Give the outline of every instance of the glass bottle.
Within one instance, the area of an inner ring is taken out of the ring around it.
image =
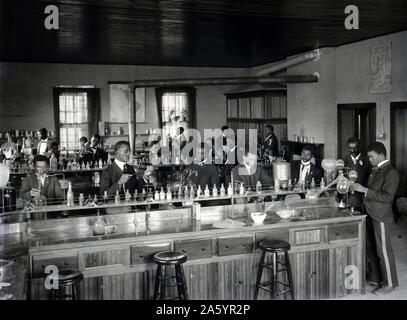
[[[36,207],[42,207],[47,205],[47,198],[45,196],[41,195],[41,181],[38,181],[38,195],[33,198],[32,201],[33,205]]]
[[[204,191],[204,196],[207,197],[211,196],[210,195],[210,192],[207,184]]]
[[[226,193],[223,182],[221,185],[220,192],[220,196],[223,197],[225,196],[225,191]]]
[[[160,196],[160,200],[165,200],[165,196],[164,189],[165,188],[161,187]]]
[[[67,206],[69,207],[74,206],[74,195],[72,189],[72,182],[70,182],[68,183],[67,200]]]
[[[80,193],[79,198],[79,204],[80,206],[84,206],[84,200],[85,202],[84,195],[83,193]]]
[[[104,191],[103,198],[103,203],[106,204],[108,203],[108,196],[107,191]]]
[[[118,189],[116,192],[115,199],[115,204],[119,204],[120,202],[120,197]]]
[[[128,189],[126,191],[125,198],[125,202],[131,202],[131,195]]]
[[[217,197],[218,195],[218,190],[216,184],[214,184],[213,191],[213,197]]]

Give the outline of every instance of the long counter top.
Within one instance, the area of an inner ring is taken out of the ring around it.
[[[290,227],[294,225],[313,225],[325,223],[327,219],[333,219],[337,222],[360,220],[357,213],[339,209],[333,203],[331,198],[323,198],[312,204],[304,200],[297,201],[289,206],[297,211],[297,216],[282,220],[275,211],[286,208],[284,202],[266,202],[266,208],[269,207],[265,221],[261,224],[255,224],[251,218],[249,212],[253,212],[255,204],[239,204],[223,206],[201,207],[201,222],[191,218],[191,210],[186,208],[162,211],[140,212],[118,214],[100,217],[104,219],[108,218],[111,225],[115,225],[115,233],[101,236],[93,235],[93,225],[98,217],[85,217],[49,220],[31,222],[28,227],[28,246],[35,251],[45,246],[55,246],[62,245],[66,248],[74,247],[79,243],[84,246],[93,245],[98,241],[119,243],[133,237],[140,239],[164,239],[170,234],[187,234],[193,232],[203,235],[217,234],[223,232],[227,229],[232,229],[235,234],[253,230]]]

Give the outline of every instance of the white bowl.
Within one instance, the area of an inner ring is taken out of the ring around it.
[[[251,212],[251,217],[253,220],[255,224],[259,224],[263,223],[263,222],[265,219],[267,215],[266,213],[258,212],[253,212],[252,214]]]
[[[280,210],[276,212],[279,217],[285,219],[286,219],[295,215],[295,210],[291,209],[287,210]]]

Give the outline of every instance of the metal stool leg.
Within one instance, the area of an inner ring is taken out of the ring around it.
[[[266,251],[263,251],[261,257],[259,266],[257,276],[254,295],[254,300],[257,300],[259,291],[259,286],[260,286],[263,269],[264,260],[265,260]]]
[[[155,281],[154,294],[153,299],[156,300],[158,299],[160,284],[161,270],[161,266],[159,263],[157,266]]]
[[[293,283],[292,273],[291,266],[289,258],[289,255],[287,251],[285,253],[285,262],[287,270],[287,274],[290,288],[291,299],[294,300],[295,300],[294,286]]]

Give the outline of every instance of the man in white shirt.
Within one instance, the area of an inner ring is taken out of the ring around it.
[[[313,157],[313,149],[310,145],[305,145],[302,150],[301,155],[301,161],[296,160],[291,162],[291,178],[292,180],[296,179],[298,183],[302,183],[305,187],[309,187],[309,186],[313,178],[316,184],[319,184],[322,176],[322,170],[317,166],[312,163],[311,160]]]
[[[47,156],[50,148],[50,143],[48,140],[48,134],[47,129],[43,128],[41,128],[37,133],[39,140],[39,142],[37,146],[37,154],[39,155],[43,155]]]

